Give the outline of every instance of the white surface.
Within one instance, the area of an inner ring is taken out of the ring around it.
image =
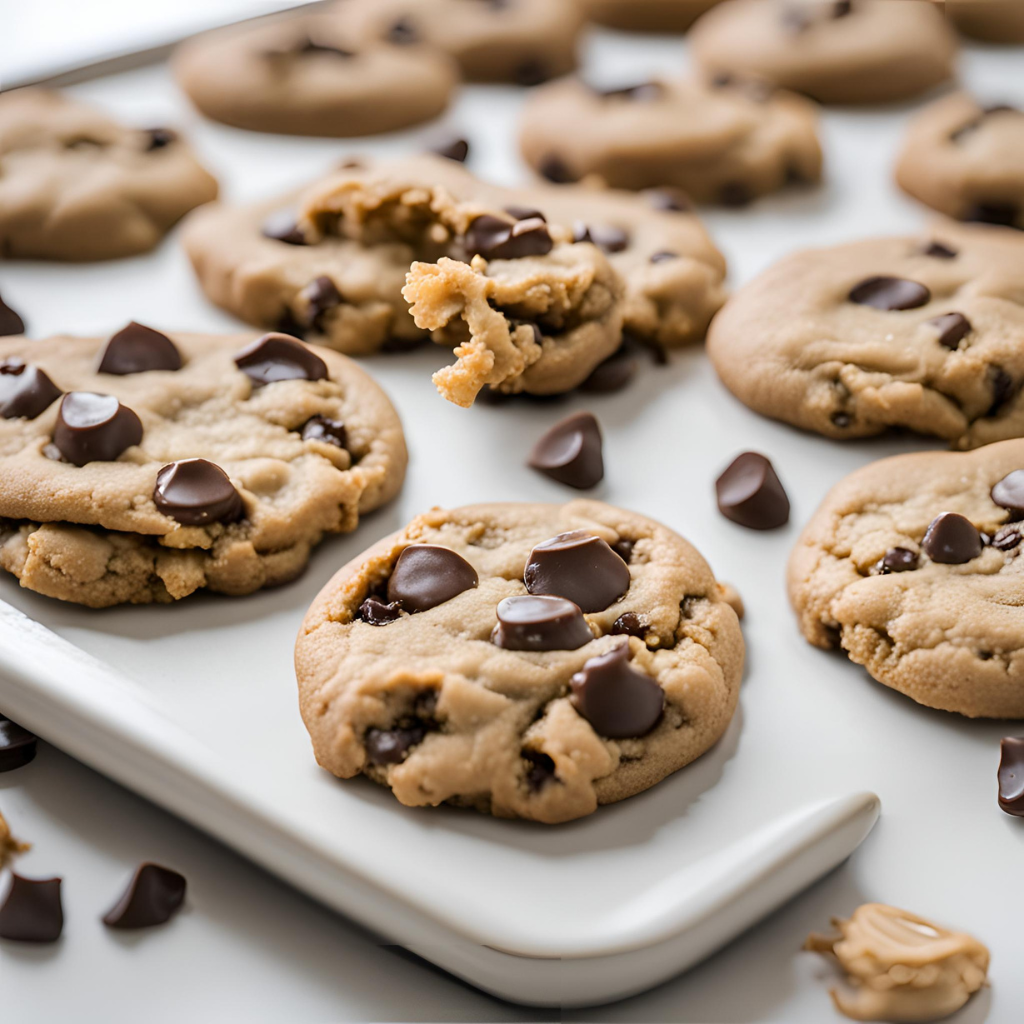
[[[794,804],[850,790],[873,789],[882,796],[886,816],[854,861],[801,901],[690,975],[643,997],[584,1015],[589,1020],[821,1021],[831,1015],[817,961],[796,952],[807,930],[869,898],[890,901],[973,931],[993,948],[993,988],[953,1020],[1016,1021],[1023,998],[1017,878],[1024,832],[994,806],[994,772],[1004,725],[966,722],[922,709],[874,684],[843,659],[808,649],[797,633],[782,590],[784,560],[800,525],[832,482],[864,461],[925,443],[906,439],[842,447],[762,420],[734,403],[696,350],[678,355],[667,369],[647,368],[629,392],[554,405],[457,410],[432,395],[427,372],[444,359],[440,351],[368,361],[405,415],[414,460],[408,486],[397,504],[368,520],[357,534],[321,547],[307,576],[292,588],[235,602],[198,598],[171,609],[129,609],[91,617],[84,633],[81,612],[0,586],[0,595],[115,665],[151,658],[156,699],[176,700],[200,685],[175,669],[175,644],[227,645],[237,632],[288,605],[302,607],[337,565],[429,504],[508,499],[563,500],[564,491],[521,467],[529,442],[569,408],[590,407],[605,425],[608,477],[596,496],[643,511],[681,530],[706,554],[720,576],[738,583],[746,599],[749,664],[740,713],[726,741],[707,757],[656,790],[566,829],[547,832],[515,826],[494,834],[489,823],[448,811],[408,817],[437,843],[454,834],[474,837],[492,858],[519,844],[557,871],[568,850],[618,853],[661,871],[701,851],[711,821],[727,810],[736,837]],[[764,201],[750,211],[709,213],[707,221],[741,281],[788,249],[876,232],[919,228],[926,217],[891,186],[889,167],[909,107],[880,113],[829,112],[824,126],[832,179],[826,189]],[[16,264],[0,268],[0,289],[38,336],[61,330],[109,332],[131,317],[168,328],[226,328],[232,321],[204,305],[181,253],[171,244],[143,260],[74,268]],[[196,122],[156,68],[76,89],[143,123],[168,122],[186,127],[234,197],[253,197],[303,180],[344,154],[360,151],[397,152],[437,135],[434,128],[368,144],[275,139]],[[720,519],[714,508],[711,480],[735,452],[748,446],[771,453],[794,501],[794,524],[772,535],[750,534]],[[297,741],[294,696],[286,685],[270,691],[260,680],[290,678],[288,650],[262,656],[257,677],[242,671],[199,694],[210,708],[199,732],[230,747],[233,735],[266,720],[252,706],[253,692],[279,700],[278,727],[260,734],[272,751]],[[97,985],[68,933],[59,950],[39,958],[0,953],[0,981],[13,1006],[37,1007],[41,983],[55,1019],[78,1003],[77,984]],[[261,973],[252,1019],[271,1019],[294,998],[306,1020],[365,1017],[379,985],[355,970],[345,976],[356,992],[352,1005],[305,1001],[319,969],[295,963],[269,965],[256,956],[246,969]],[[515,91],[494,88],[468,92],[449,121],[476,146],[475,170],[509,182],[518,176],[507,126],[518,98]],[[4,807],[39,848],[22,865],[26,874],[57,870],[69,879],[80,847],[69,827],[56,850],[34,829],[34,809],[47,804],[46,767],[4,778]],[[594,44],[605,78],[635,78],[677,64],[677,44],[645,41],[622,45],[606,34]],[[968,78],[989,98],[1024,99],[1019,52],[976,50],[967,61]],[[120,961],[164,988],[166,960],[119,960],[127,951],[105,937],[91,951],[113,970]],[[405,1004],[390,985],[376,1018],[438,1019],[419,990]],[[477,895],[482,900],[533,896],[534,878],[505,878],[496,869],[494,889]],[[201,963],[237,962],[241,928],[220,936]],[[482,1019],[517,1019],[510,1009],[451,986]],[[390,821],[397,815],[387,794],[357,783],[345,787]],[[175,976],[177,987],[203,984],[226,996],[240,979]],[[192,920],[183,919],[156,941],[192,948]],[[573,874],[564,872],[557,898],[589,905],[598,893],[573,891]],[[205,928],[221,921],[197,892],[193,914]],[[121,848],[107,874],[116,876],[141,855]],[[6,792],[23,787],[27,810],[17,817]],[[80,786],[112,790],[87,773],[69,773]],[[253,900],[262,899],[262,878],[252,874]],[[416,854],[403,850],[406,870],[416,870]],[[184,844],[208,845],[189,832]],[[82,897],[83,917],[95,913]]]

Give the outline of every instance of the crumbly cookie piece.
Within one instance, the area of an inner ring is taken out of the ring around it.
[[[974,717],[1017,718],[1024,714],[1024,562],[1019,558],[1024,508],[1024,440],[1016,439],[989,445],[969,453],[919,453],[881,460],[852,473],[832,490],[804,530],[788,564],[789,594],[805,638],[818,647],[841,647],[855,663],[864,665],[874,678],[925,705]]]
[[[616,28],[635,31],[685,31],[697,18],[721,0],[579,0],[588,20]]]
[[[173,66],[178,82],[202,113],[224,123],[255,131],[317,136],[350,137],[390,131],[427,121],[445,110],[459,79],[452,59],[432,48],[400,46],[357,40],[341,10],[323,13],[285,16],[217,30],[186,41],[174,53]]]
[[[538,89],[532,95],[522,116],[520,142],[524,157],[539,174],[555,182],[577,181],[592,175],[612,187],[632,189],[672,186],[681,188],[696,200],[741,205],[793,182],[816,182],[821,176],[822,153],[817,137],[815,106],[803,97],[724,75],[709,84],[687,80],[658,80],[612,90],[598,90],[578,79],[567,79]]]
[[[788,255],[735,294],[714,321],[708,337],[708,352],[722,380],[745,404],[765,415],[838,439],[870,436],[896,426],[943,438],[963,449],[1024,434],[1024,406],[1020,394],[1024,366],[1024,236],[1003,229],[942,224],[926,236],[874,239]]]
[[[54,91],[26,88],[0,94],[0,256],[7,258],[35,258],[82,261],[126,257],[151,250],[186,212],[217,197],[217,181],[199,164],[190,148],[173,130],[157,127],[138,129],[121,126],[97,110]]]
[[[957,40],[942,14],[931,5],[914,0],[728,0],[707,13],[690,34],[691,49],[698,66],[710,77],[724,72],[753,75],[826,103],[871,103],[893,101],[914,96],[954,76]]]
[[[1024,43],[1024,6],[1017,0],[945,0],[943,7],[946,15],[961,33],[992,43],[1009,44]]]
[[[342,779],[365,773],[409,806],[466,805],[499,816],[562,823],[648,788],[707,751],[723,733],[736,707],[744,650],[737,617],[701,555],[674,532],[640,515],[590,500],[559,506],[509,503],[430,511],[340,570],[309,608],[295,652],[301,709],[319,764]]]
[[[11,857],[29,849],[28,845],[20,842],[13,837],[7,823],[2,814],[0,814],[0,869],[4,868]]]
[[[0,566],[17,576],[23,586],[46,595],[95,607],[178,600],[203,587],[236,596],[288,581],[300,573],[323,534],[355,529],[360,515],[388,501],[402,485],[407,457],[400,421],[383,392],[366,373],[338,353],[312,349],[286,336],[164,334],[133,324],[109,340],[60,337],[31,342],[18,338],[0,340]]]
[[[983,106],[967,94],[959,93],[944,98],[927,108],[912,121],[896,170],[897,181],[906,192],[942,213],[957,219],[1014,227],[1024,230],[1024,111],[1005,105]]]

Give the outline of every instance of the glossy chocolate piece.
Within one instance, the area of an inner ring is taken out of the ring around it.
[[[654,679],[630,665],[630,649],[627,641],[618,645],[605,654],[589,659],[571,679],[572,703],[600,736],[613,739],[643,736],[654,728],[662,716],[665,700],[663,691]]]
[[[158,370],[177,371],[183,366],[179,351],[168,336],[132,320],[125,328],[112,336],[104,350],[97,371],[113,375],[127,375]]]
[[[235,363],[250,379],[255,388],[286,380],[301,380],[314,381],[328,378],[327,364],[306,345],[284,334],[268,333],[250,344],[236,355]]]
[[[922,550],[934,562],[945,564],[964,564],[979,556],[983,547],[981,535],[971,522],[960,514],[947,512],[936,517],[929,526],[922,543]]]
[[[590,225],[577,221],[574,226],[574,243],[588,242],[594,244],[607,253],[614,253],[623,251],[629,246],[629,236],[627,232],[617,227],[610,225],[594,224]]]
[[[124,893],[115,905],[102,919],[104,924],[112,928],[123,930],[133,930],[161,925],[169,921],[184,904],[187,884],[183,875],[170,869],[151,863],[143,863],[137,869]]]
[[[614,621],[611,631],[611,635],[621,635],[632,636],[642,640],[646,637],[647,629],[642,620],[636,613],[626,612]]]
[[[204,459],[194,458],[174,462],[165,466],[158,472],[153,497],[158,510],[183,525],[202,526],[217,522],[228,523],[241,519],[244,509],[241,497],[222,468]]]
[[[267,238],[291,245],[302,246],[309,244],[304,232],[298,222],[294,211],[290,209],[282,209],[271,214],[264,220],[261,230],[262,235]]]
[[[530,594],[560,596],[575,603],[584,612],[590,613],[604,610],[623,596],[630,587],[630,572],[625,562],[604,540],[583,530],[576,530],[558,535],[537,545],[532,551],[524,571],[524,581]]]
[[[719,510],[726,518],[751,529],[766,530],[780,527],[788,523],[790,511],[789,499],[770,461],[760,453],[746,452],[738,456],[715,482]]]
[[[37,751],[37,736],[0,714],[0,773],[16,770],[28,764],[35,758]]]
[[[301,435],[304,441],[317,441],[347,450],[348,441],[346,428],[342,422],[320,415],[315,415],[302,426]]]
[[[53,434],[53,443],[66,460],[79,467],[94,461],[114,461],[127,449],[141,442],[143,435],[142,423],[136,413],[112,396],[78,391],[66,394],[62,400]]]
[[[895,547],[888,550],[879,563],[879,570],[881,574],[897,573],[916,570],[919,564],[919,557],[918,553],[904,547]]]
[[[917,282],[901,278],[886,276],[877,276],[866,279],[852,289],[848,297],[850,302],[885,311],[901,311],[920,307],[928,303],[932,296],[927,287]]]
[[[1001,809],[1008,814],[1024,818],[1024,738],[1006,737],[1001,742],[1001,757],[998,773],[998,802]]]
[[[25,325],[23,320],[19,314],[9,306],[0,297],[0,336],[6,336],[19,335],[25,333]]]
[[[407,547],[401,552],[388,582],[387,595],[388,602],[397,602],[409,613],[423,612],[452,599],[465,591],[476,587],[480,579],[473,566],[452,549],[432,544],[415,544]]]
[[[519,205],[514,204],[504,208],[504,212],[508,214],[518,221],[522,220],[539,219],[546,222],[546,217],[543,212],[531,206]]]
[[[958,312],[952,312],[932,319],[926,322],[937,330],[939,343],[952,350],[957,349],[960,342],[972,332],[973,328],[967,317]]]
[[[304,309],[307,323],[320,329],[325,313],[341,304],[344,299],[332,280],[324,274],[316,278],[302,289],[299,294],[299,299]]]
[[[454,138],[447,142],[439,145],[431,149],[432,154],[461,163],[465,163],[468,158],[470,150],[470,143],[464,138]]]
[[[401,606],[397,603],[386,603],[376,596],[370,596],[362,602],[358,610],[358,618],[374,626],[382,626],[397,620],[401,613]]]
[[[553,241],[545,221],[539,217],[511,222],[495,216],[486,214],[472,220],[465,237],[465,244],[468,252],[474,255],[479,254],[488,260],[497,259],[513,259],[546,255],[553,247]]]
[[[0,937],[7,940],[42,944],[56,942],[61,936],[63,925],[63,913],[61,897],[61,878],[41,880],[29,879],[12,872],[10,887],[4,903],[0,908]]]
[[[996,504],[1017,514],[1024,513],[1024,469],[1012,471],[995,483],[990,492],[991,499]]]
[[[991,540],[991,546],[997,549],[1005,552],[1014,550],[1020,546],[1022,538],[1021,528],[1018,524],[1010,524],[999,529]]]
[[[637,369],[637,362],[626,345],[597,366],[579,387],[581,391],[588,393],[605,394],[617,392],[628,386],[635,376]]]
[[[367,731],[364,740],[364,744],[369,762],[377,766],[397,764],[403,761],[411,749],[421,743],[429,730],[425,724],[412,723],[407,726],[401,726],[386,730],[372,728]]]
[[[42,369],[17,359],[9,359],[0,362],[0,417],[7,419],[20,418],[34,418],[46,410],[63,393]]]
[[[528,465],[556,481],[577,489],[588,489],[597,485],[604,477],[603,448],[601,432],[597,420],[592,414],[584,412],[571,415],[557,423],[544,434],[535,445],[528,460]]]
[[[495,645],[504,649],[519,651],[534,651],[575,650],[591,641],[593,635],[579,607],[572,602],[561,597],[525,595],[506,598],[499,603],[496,610],[498,622],[492,633],[491,640]]]

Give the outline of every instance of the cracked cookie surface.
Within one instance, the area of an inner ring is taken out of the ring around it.
[[[493,814],[553,823],[571,820],[648,788],[701,755],[721,737],[736,708],[744,648],[731,592],[718,583],[697,551],[674,532],[644,517],[589,500],[562,506],[506,503],[427,512],[341,569],[322,591],[306,616],[295,651],[300,705],[320,765],[343,779],[363,774],[386,786],[407,806],[460,804]],[[433,572],[411,573],[402,560],[429,548]],[[589,555],[574,561],[573,550],[537,551],[552,539],[564,547],[585,546]],[[593,610],[584,613],[566,594]]]
[[[721,379],[740,400],[759,413],[836,439],[866,437],[896,426],[944,439],[963,449],[1024,434],[1024,402],[1020,399],[1024,372],[1024,236],[1002,229],[941,224],[929,235],[868,240],[788,255],[734,294],[712,325],[708,337],[708,353]]]

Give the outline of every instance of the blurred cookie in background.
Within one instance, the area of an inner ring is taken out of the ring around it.
[[[963,34],[988,42],[1006,44],[1024,43],[1024,4],[1019,0],[948,0],[942,5],[947,16]]]
[[[579,0],[586,17],[591,21],[611,27],[634,31],[685,31],[702,14],[716,4],[720,0]]]

